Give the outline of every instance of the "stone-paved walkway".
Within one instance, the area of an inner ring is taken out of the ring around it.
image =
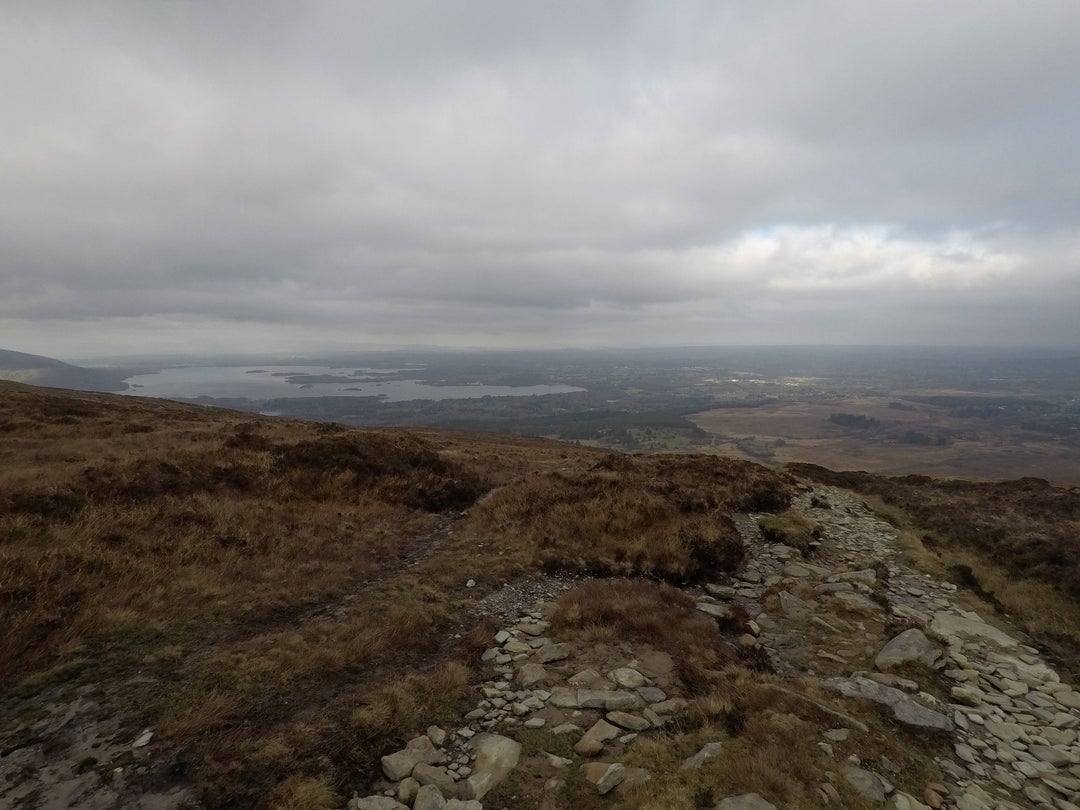
[[[835,786],[842,780],[866,799],[901,810],[953,807],[963,810],[1011,810],[1016,807],[1076,810],[1080,786],[1080,697],[1015,632],[999,628],[966,608],[956,587],[913,570],[904,563],[894,529],[846,491],[821,486],[798,496],[795,508],[812,517],[825,531],[819,551],[807,560],[794,548],[763,542],[754,514],[736,520],[750,553],[741,575],[691,591],[701,612],[729,620],[737,603],[750,618],[739,644],[764,647],[777,673],[792,677],[817,676],[823,689],[842,695],[854,714],[880,703],[901,724],[920,733],[950,736],[955,756],[936,761],[946,779],[909,794],[896,789],[889,781],[899,767],[887,759],[862,761],[860,739],[869,728],[855,717],[845,717],[818,742],[824,758],[821,801],[843,806]],[[478,686],[476,704],[457,729],[434,729],[383,761],[382,795],[351,801],[356,810],[412,807],[417,810],[441,807],[479,808],[486,792],[513,770],[527,771],[547,788],[531,806],[550,807],[574,761],[551,754],[523,758],[516,738],[531,729],[547,729],[571,739],[586,779],[600,793],[624,793],[652,776],[618,761],[639,735],[656,733],[687,708],[667,654],[622,643],[555,642],[546,635],[551,604],[540,602],[519,613],[520,593],[508,602],[514,613],[484,656],[492,676]],[[717,808],[774,808],[772,804],[753,793],[723,798]],[[692,769],[724,751],[717,740],[682,765]]]
[[[1080,694],[1061,682],[1057,673],[1012,631],[1000,629],[964,606],[954,584],[937,582],[903,564],[893,527],[867,509],[855,495],[839,489],[818,487],[814,493],[832,507],[827,509],[812,507],[809,492],[795,505],[823,526],[826,539],[815,565],[791,564],[787,550],[764,546],[754,532],[749,539],[756,551],[750,577],[778,586],[797,578],[816,583],[814,601],[786,605],[781,591],[781,612],[813,611],[816,603],[844,600],[847,614],[861,618],[838,630],[850,640],[816,653],[844,663],[869,625],[882,619],[890,625],[912,627],[875,656],[876,671],[824,679],[825,686],[855,698],[889,704],[902,722],[906,720],[897,709],[907,703],[909,725],[936,727],[934,713],[946,716],[953,736],[955,757],[937,763],[950,780],[944,799],[963,810],[991,808],[1040,807],[1077,810],[1080,793]],[[907,679],[886,675],[896,663],[918,663],[920,659],[946,678],[947,700],[937,699]],[[791,624],[765,616],[757,619],[766,630],[762,637],[781,670],[793,668],[788,656],[795,645],[787,634]],[[884,610],[872,600],[876,584],[887,602]],[[825,618],[814,624],[827,632]]]

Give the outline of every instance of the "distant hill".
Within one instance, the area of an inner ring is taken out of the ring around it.
[[[39,386],[101,392],[115,392],[128,390],[128,386],[119,372],[109,370],[93,369],[72,365],[52,358],[8,350],[0,350],[0,379],[14,381]]]

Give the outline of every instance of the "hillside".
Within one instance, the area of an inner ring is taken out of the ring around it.
[[[963,530],[949,533],[940,516],[956,509],[946,490],[925,501],[816,469],[782,471],[713,456],[627,456],[537,439],[470,433],[354,428],[267,418],[164,401],[0,384],[0,804],[6,806],[359,808],[500,807],[805,808],[893,806],[1028,807],[1065,807],[1080,775],[1080,695],[1065,684],[1080,625],[1069,550],[1053,565],[1016,554],[962,564],[947,555],[966,553]],[[1026,534],[1066,542],[1050,525],[1077,519],[1078,492],[1029,481],[1030,503],[1002,508],[986,519],[1007,535],[1019,514]],[[1020,591],[994,592],[1011,573],[1025,598],[1053,606],[1054,626],[1036,611],[1008,616]],[[965,510],[1002,495],[964,490]]]
[[[113,371],[80,367],[47,357],[19,352],[0,349],[0,380],[7,380],[39,386],[101,392],[114,392],[125,391],[128,387],[122,375]]]

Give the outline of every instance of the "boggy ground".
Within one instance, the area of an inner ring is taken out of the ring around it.
[[[995,605],[950,582],[941,557],[901,523],[921,516],[872,498],[889,523],[849,491],[721,458],[611,456],[548,442],[471,434],[350,430],[161,403],[5,386],[0,397],[0,626],[5,627],[0,736],[0,803],[17,807],[174,807],[391,808],[400,799],[420,810],[479,795],[484,807],[812,808],[847,807],[1072,808],[1080,784],[1079,697],[1023,633],[993,615]]]
[[[378,778],[378,758],[425,724],[454,718],[468,702],[490,628],[483,606],[502,591],[533,593],[561,577],[631,575],[673,582],[706,581],[741,564],[744,551],[731,513],[785,507],[791,495],[780,475],[752,464],[709,458],[632,459],[540,440],[428,431],[364,430],[267,418],[164,402],[0,384],[0,725],[0,804],[18,807],[334,807]]]

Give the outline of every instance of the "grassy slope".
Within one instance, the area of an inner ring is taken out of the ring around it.
[[[699,580],[738,564],[742,553],[728,515],[732,510],[784,508],[788,496],[779,476],[753,464],[702,457],[620,457],[541,440],[440,432],[346,429],[140,399],[51,391],[0,382],[0,623],[6,655],[0,662],[0,735],[15,728],[35,696],[62,698],[84,684],[108,684],[106,709],[132,730],[153,726],[213,806],[301,806],[300,794],[345,795],[370,783],[376,758],[431,721],[454,716],[489,628],[459,625],[468,606],[505,581],[553,570],[632,574],[670,581]]]

